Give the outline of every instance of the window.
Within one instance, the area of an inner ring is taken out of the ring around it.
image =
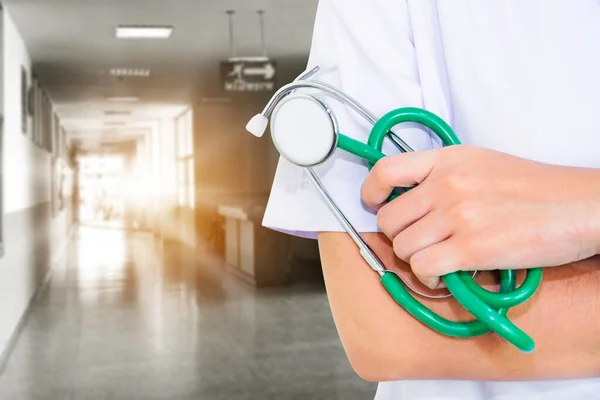
[[[35,74],[32,74],[31,99],[31,103],[27,105],[32,116],[32,140],[37,146],[51,153],[52,153],[53,116],[52,105],[46,93],[41,87]]]
[[[41,141],[43,126],[43,117],[44,109],[43,94],[38,81],[35,77],[32,83],[32,87],[34,91],[34,100],[32,120],[33,126],[33,138],[34,142],[37,146],[41,147]]]
[[[23,134],[27,135],[28,129],[28,73],[24,65],[21,68],[21,112],[22,122],[21,120],[22,132]]]
[[[53,115],[53,122],[51,136],[51,148],[52,148],[51,152],[56,156],[58,154],[59,142],[58,144],[59,139],[60,125],[60,121],[58,116],[55,112]]]
[[[52,105],[49,98],[45,92],[42,92],[43,94],[42,130],[41,147],[50,153],[53,151],[52,145],[53,115]]]
[[[191,208],[195,208],[194,155],[193,157],[193,133],[192,110],[188,109],[176,118],[175,124],[176,132],[176,147],[177,179],[178,205]]]
[[[37,78],[33,73],[31,76],[31,87],[27,91],[27,101],[26,106],[28,114],[31,115],[31,137],[33,142],[37,145],[37,132],[39,125],[38,117],[39,115],[39,106],[38,99],[39,89],[37,83]]]

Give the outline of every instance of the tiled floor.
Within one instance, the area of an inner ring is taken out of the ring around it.
[[[232,399],[346,399],[373,399],[375,386],[356,377],[345,358],[333,324],[322,285],[315,283],[280,289],[255,290],[228,277],[214,268],[219,262],[205,255],[194,266],[170,250],[156,251],[150,236],[126,234],[118,230],[79,228],[65,254],[65,260],[56,267],[49,285],[36,301],[0,381],[0,399],[49,399],[53,400],[84,399]]]

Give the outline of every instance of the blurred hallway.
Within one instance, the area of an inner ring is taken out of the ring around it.
[[[361,381],[351,369],[342,350],[330,313],[322,283],[301,284],[286,288],[256,289],[235,280],[223,271],[220,261],[205,254],[192,257],[176,249],[161,248],[155,243],[152,235],[80,226],[73,233],[73,237],[53,272],[49,283],[34,302],[0,380],[0,399],[212,399],[368,399],[373,397],[375,385]]]
[[[243,129],[273,93],[306,69],[318,0],[231,0],[225,1],[145,0],[0,0],[0,156],[0,186],[3,190],[0,223],[0,400],[137,399],[373,399],[376,385],[363,382],[350,367],[337,335],[323,286],[317,241],[290,237],[260,226],[280,155],[271,140],[258,140]]]

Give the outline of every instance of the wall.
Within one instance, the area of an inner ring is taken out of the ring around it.
[[[0,37],[0,82],[3,82],[4,72],[4,62],[3,64],[4,56],[3,58],[4,52],[4,43],[2,39],[3,33]],[[0,6],[0,32],[4,32],[4,13],[1,3]],[[4,116],[4,91],[0,90],[0,110],[2,110],[2,120]],[[2,122],[3,125],[3,119]]]
[[[211,223],[217,215],[218,205],[250,205],[266,206],[279,156],[267,132],[260,140],[245,131],[245,126],[249,119],[262,110],[271,96],[267,95],[248,99],[241,101],[206,103],[198,100],[194,107],[194,130],[197,196],[196,205],[196,224],[199,238],[206,240],[211,236]],[[315,241],[289,237],[287,243],[290,257],[311,261],[318,260],[318,249]],[[306,68],[306,59],[298,59],[285,62],[278,60],[278,87],[291,81]],[[257,221],[262,221],[262,214],[258,214]]]
[[[3,231],[5,243],[5,254],[0,260],[0,352],[5,349],[38,286],[43,280],[51,264],[52,258],[57,256],[59,250],[65,242],[70,229],[69,206],[71,202],[67,199],[65,209],[53,218],[51,210],[51,154],[33,144],[31,137],[31,118],[29,118],[26,135],[22,132],[21,113],[21,64],[29,71],[28,76],[31,77],[31,61],[24,44],[8,13],[5,9],[3,19],[3,75],[4,115],[3,150]]]
[[[165,245],[182,247],[192,251],[209,243],[212,249],[224,253],[222,237],[214,238],[215,228],[223,223],[217,211],[220,205],[255,205],[259,208],[266,206],[279,156],[268,135],[261,140],[247,133],[244,128],[248,120],[263,108],[271,95],[227,102],[218,101],[212,102],[199,98],[193,104],[193,130],[195,194],[194,209],[178,205],[177,186],[179,182],[175,158],[177,142],[175,138],[177,131],[174,119],[161,120],[157,131],[152,134],[149,141],[153,177],[159,184],[152,187],[154,200],[152,209],[155,218],[152,229]],[[319,259],[318,248],[315,241],[289,237],[276,241],[284,246],[290,257],[313,263]],[[279,87],[291,81],[304,70],[306,59],[279,64]],[[255,214],[260,229],[262,215],[260,211]],[[272,237],[262,230],[257,236]],[[213,97],[221,98],[223,93],[213,93]],[[216,81],[211,77],[204,77],[209,81]]]
[[[266,204],[276,165],[276,151],[267,134],[260,140],[245,132],[245,125],[251,117],[262,110],[269,99],[270,94],[242,98],[235,97],[229,102],[204,102],[200,100],[194,104],[194,141],[195,145],[197,197],[196,204],[198,215],[197,221],[200,232],[204,235],[209,215],[213,215],[220,204],[234,205],[248,203]],[[292,80],[305,68],[305,60],[297,60],[285,63],[278,60],[278,87]],[[228,97],[228,94],[217,91],[214,97]]]

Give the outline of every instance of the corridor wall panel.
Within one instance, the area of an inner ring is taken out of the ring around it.
[[[66,242],[70,228],[65,217],[66,210],[54,217],[51,211],[51,156],[49,152],[35,145],[31,139],[31,117],[26,122],[27,136],[22,133],[21,70],[23,66],[31,77],[31,61],[22,38],[11,20],[9,11],[4,10],[2,17],[3,76],[2,82],[4,126],[2,156],[2,200],[3,204],[2,225],[5,254],[0,260],[0,353],[5,350],[26,311],[31,300],[50,268],[53,259],[58,260],[59,251]]]

